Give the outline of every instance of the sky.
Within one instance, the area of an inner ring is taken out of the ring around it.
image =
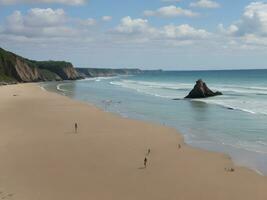
[[[40,60],[64,60],[72,62],[75,67],[160,69],[171,70],[236,69],[252,69],[267,68],[267,1],[232,0],[96,0],[0,0],[0,47],[31,59]]]

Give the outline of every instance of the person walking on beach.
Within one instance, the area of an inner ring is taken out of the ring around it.
[[[150,147],[147,152],[147,155],[149,155],[151,151]]]
[[[78,129],[78,125],[79,124],[75,123],[75,133],[77,133]]]
[[[145,156],[144,163],[144,167],[145,169],[147,165],[147,161],[148,161],[146,157]]]

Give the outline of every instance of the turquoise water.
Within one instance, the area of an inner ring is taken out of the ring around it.
[[[118,113],[125,117],[155,122],[168,125],[177,128],[184,136],[187,143],[193,146],[229,154],[238,165],[245,166],[267,175],[267,70],[240,70],[236,71],[207,71],[167,72],[149,73],[133,76],[122,76],[106,78],[95,78],[72,82],[50,83],[43,84],[43,87],[49,90],[63,94],[72,98],[91,103],[110,112]],[[195,82],[199,78],[203,79],[211,89],[222,91],[224,95],[203,100],[199,99],[191,101],[183,99],[193,87]],[[175,101],[171,99],[180,98],[181,100]]]

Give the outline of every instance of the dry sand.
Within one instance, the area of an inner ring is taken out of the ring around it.
[[[22,200],[250,200],[267,199],[267,178],[259,175],[248,169],[233,166],[232,162],[226,155],[196,149],[185,145],[181,136],[173,129],[158,125],[122,118],[114,114],[106,113],[88,104],[77,102],[66,97],[44,91],[35,84],[22,84],[0,87],[0,192],[0,198]],[[147,168],[143,170],[143,161],[148,148],[151,149]],[[78,134],[74,133],[74,122],[78,123]],[[235,167],[235,172],[226,172],[224,168],[230,168]],[[182,144],[182,148],[178,150],[178,144]]]

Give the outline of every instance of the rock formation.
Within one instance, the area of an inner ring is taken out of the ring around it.
[[[218,95],[222,95],[222,93],[217,91],[218,92],[214,92],[210,90],[207,86],[205,82],[203,82],[200,78],[197,82],[196,80],[196,84],[193,89],[185,98],[190,98],[194,99],[195,98],[204,98],[216,96]]]

